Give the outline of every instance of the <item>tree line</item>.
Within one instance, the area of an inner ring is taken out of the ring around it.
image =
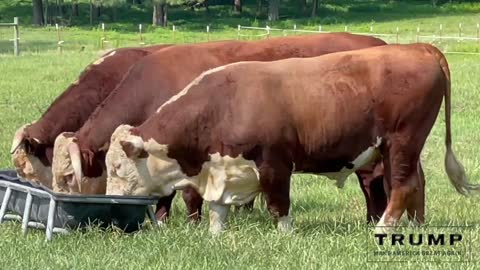
[[[110,19],[115,22],[118,18],[118,8],[123,7],[142,6],[150,9],[152,13],[152,25],[167,27],[168,13],[168,6],[184,6],[194,9],[204,8],[208,13],[209,5],[209,0],[32,0],[33,15],[32,20],[33,25],[40,26],[62,22],[70,22],[74,19],[79,16],[81,7],[88,6],[90,24],[94,24],[98,22],[100,16],[108,11]],[[263,11],[263,5],[268,3],[267,14],[268,12],[268,19],[273,21],[279,19],[279,10],[280,0],[257,0],[257,10]],[[242,13],[243,0],[213,0],[217,4],[231,5],[234,12]],[[312,0],[315,10],[319,0]],[[296,0],[304,4],[306,5],[306,0]]]

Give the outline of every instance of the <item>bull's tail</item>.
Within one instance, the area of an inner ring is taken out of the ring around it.
[[[480,191],[480,185],[470,183],[467,178],[465,170],[462,164],[456,158],[452,148],[451,121],[451,84],[449,67],[444,55],[438,51],[438,57],[439,63],[443,71],[446,78],[445,99],[445,120],[446,134],[445,141],[446,149],[445,162],[445,166],[446,172],[451,183],[458,192],[463,195],[467,195],[474,191]]]

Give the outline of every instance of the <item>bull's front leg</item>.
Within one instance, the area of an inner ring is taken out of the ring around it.
[[[270,160],[263,162],[259,169],[260,184],[266,200],[267,207],[270,213],[277,222],[277,229],[282,232],[288,232],[293,230],[292,220],[289,214],[290,204],[290,181],[292,169],[293,168],[292,163],[284,162],[280,160]]]
[[[168,218],[170,215],[170,213],[172,202],[176,192],[174,191],[170,196],[160,198],[157,204],[155,216],[158,224],[163,224],[167,222]]]
[[[202,204],[203,206],[203,199],[199,193],[192,187],[190,186],[186,186],[182,191],[182,196],[184,201],[186,205],[188,217],[187,218],[190,223],[196,223],[200,222],[201,218]]]
[[[231,206],[227,205],[220,204],[213,202],[209,202],[209,220],[210,222],[209,227],[210,233],[216,235],[220,233],[224,230],[225,226],[226,218],[227,218],[230,207]]]

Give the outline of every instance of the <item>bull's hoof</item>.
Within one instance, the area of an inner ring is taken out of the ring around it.
[[[289,233],[293,231],[293,227],[292,220],[290,216],[283,216],[278,219],[277,228],[279,232],[284,233]]]

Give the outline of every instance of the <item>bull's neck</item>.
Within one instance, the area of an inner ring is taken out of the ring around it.
[[[208,106],[208,102],[203,98],[199,98],[193,103],[188,104],[180,100],[167,105],[137,128],[136,132],[141,136],[144,141],[148,141],[150,139],[154,139],[157,143],[185,149],[190,149],[193,151],[203,151],[208,148],[211,142],[211,137],[212,131],[215,125],[219,121],[218,112],[213,112],[212,107]]]

